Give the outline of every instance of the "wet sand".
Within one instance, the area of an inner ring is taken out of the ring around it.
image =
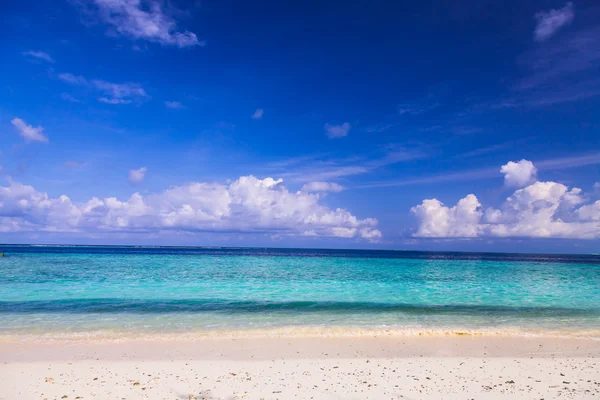
[[[600,399],[600,341],[587,338],[513,337],[366,337],[296,337],[171,339],[155,338],[88,341],[82,340],[31,341],[0,337],[0,400],[31,399],[306,399]]]

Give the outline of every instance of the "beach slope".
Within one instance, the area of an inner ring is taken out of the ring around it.
[[[531,337],[388,337],[324,338],[280,337],[276,338],[240,338],[189,340],[157,339],[84,342],[80,341],[66,341],[40,343],[6,340],[0,341],[0,399],[305,399],[596,399],[600,398],[600,346],[597,340]]]

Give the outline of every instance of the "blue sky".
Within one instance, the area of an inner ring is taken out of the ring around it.
[[[457,4],[439,1],[398,4],[378,1],[278,2],[120,0],[14,1],[3,2],[1,49],[3,56],[0,78],[0,242],[272,246],[515,251],[598,252],[600,248],[600,32],[600,4],[595,2],[533,1],[468,1]]]

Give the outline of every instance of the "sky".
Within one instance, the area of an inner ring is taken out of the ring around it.
[[[183,245],[587,253],[600,251],[600,5],[595,1],[425,1],[421,2],[361,1],[314,1],[6,0],[2,6],[0,49],[0,243]]]

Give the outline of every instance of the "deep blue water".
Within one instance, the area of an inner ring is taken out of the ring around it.
[[[0,258],[0,333],[105,332],[191,332],[214,329],[256,329],[286,327],[361,327],[420,330],[527,331],[566,331],[587,334],[600,333],[600,256],[478,253],[281,249],[66,246],[4,246],[5,257]]]

